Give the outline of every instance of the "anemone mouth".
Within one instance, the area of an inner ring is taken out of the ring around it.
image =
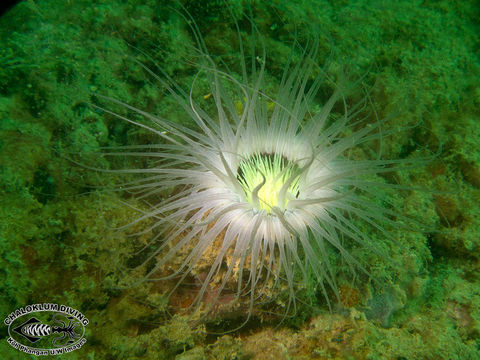
[[[284,156],[274,153],[255,153],[241,161],[237,169],[237,178],[245,194],[247,201],[258,211],[264,210],[267,214],[271,214],[274,207],[284,210],[289,200],[299,197],[300,189],[300,169],[297,164]]]

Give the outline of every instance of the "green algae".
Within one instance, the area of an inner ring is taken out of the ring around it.
[[[309,31],[318,31],[323,41],[318,61],[322,64],[334,50],[332,69],[345,66],[363,75],[373,86],[372,98],[380,117],[396,113],[392,126],[403,128],[421,123],[416,127],[384,142],[384,154],[390,158],[412,156],[442,147],[442,152],[429,167],[391,175],[403,185],[433,189],[439,193],[414,192],[404,196],[389,194],[389,202],[401,213],[423,221],[429,231],[423,232],[391,229],[396,242],[388,246],[393,261],[404,267],[394,269],[376,256],[354,248],[354,255],[370,264],[370,270],[385,280],[395,291],[377,287],[364,280],[351,286],[359,294],[359,301],[337,315],[326,312],[314,290],[315,284],[308,284],[305,297],[319,308],[301,308],[297,317],[285,323],[290,326],[273,329],[271,319],[256,320],[239,334],[228,336],[207,336],[205,327],[192,327],[182,316],[168,317],[171,304],[161,294],[164,288],[149,284],[133,289],[122,289],[125,260],[149,237],[133,240],[127,232],[113,230],[135,216],[135,211],[120,204],[124,199],[101,190],[111,180],[77,166],[68,159],[79,152],[96,153],[101,147],[155,141],[150,134],[127,125],[86,105],[94,100],[92,91],[111,96],[150,112],[169,114],[169,120],[186,122],[174,100],[149,81],[130,57],[134,56],[151,66],[157,65],[187,88],[194,77],[187,65],[193,41],[180,16],[163,3],[154,1],[108,2],[73,1],[67,2],[22,2],[0,19],[0,167],[1,315],[32,302],[57,301],[78,309],[90,317],[86,345],[67,357],[83,359],[165,359],[261,359],[264,352],[291,359],[385,359],[475,359],[480,357],[480,296],[479,285],[480,235],[480,154],[478,149],[480,132],[479,41],[478,8],[474,1],[410,1],[382,2],[302,1],[276,2],[275,7],[252,1],[255,19],[269,50],[268,85],[274,90],[290,48],[284,42],[298,28],[300,41],[307,38]],[[233,69],[239,55],[230,13],[217,1],[184,2],[188,11],[194,16],[212,53],[226,55]],[[2,339],[0,351],[8,359],[25,358]],[[109,160],[93,156],[90,165],[109,167]],[[249,9],[239,2],[231,5],[236,16]],[[382,234],[371,234],[374,242],[383,243]],[[205,89],[200,82],[197,96]]]

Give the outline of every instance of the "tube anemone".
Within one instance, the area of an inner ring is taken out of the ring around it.
[[[238,30],[241,76],[229,72],[223,62],[211,56],[195,23],[191,22],[192,32],[198,44],[194,50],[196,73],[189,90],[185,91],[161,68],[157,73],[141,62],[137,62],[170,96],[196,126],[188,127],[163,117],[152,114],[115,99],[97,94],[97,99],[118,105],[142,117],[145,121],[110,110],[111,106],[93,106],[150,132],[158,138],[158,143],[109,150],[108,154],[153,158],[153,166],[143,168],[112,170],[112,172],[141,175],[138,180],[121,185],[124,191],[134,192],[143,200],[162,193],[164,199],[138,210],[142,214],[125,227],[146,223],[143,233],[152,232],[151,253],[143,259],[145,265],[142,280],[173,280],[176,288],[192,275],[200,282],[192,306],[198,308],[207,301],[211,309],[222,300],[222,293],[232,294],[231,299],[246,304],[250,316],[255,305],[278,291],[288,294],[284,312],[295,309],[296,291],[300,283],[315,279],[329,307],[332,295],[338,298],[337,271],[330,255],[333,250],[353,272],[359,269],[368,274],[368,268],[348,251],[352,244],[384,255],[358,221],[390,238],[385,226],[395,225],[395,212],[381,207],[374,201],[379,186],[394,187],[369,176],[418,165],[421,160],[383,160],[379,155],[371,159],[351,159],[348,154],[368,143],[381,144],[383,138],[394,132],[380,131],[383,120],[366,121],[369,104],[368,92],[364,90],[362,101],[348,106],[347,94],[354,86],[341,79],[335,82],[315,63],[320,41],[315,37],[306,48],[294,41],[291,50],[293,55],[287,60],[276,94],[267,93],[265,83],[268,58],[262,38],[251,21],[253,43],[247,55],[241,34]],[[193,94],[200,81],[209,86],[210,106]],[[323,105],[315,102],[321,85],[326,83],[333,89],[330,97]]]

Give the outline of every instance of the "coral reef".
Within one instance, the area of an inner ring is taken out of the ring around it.
[[[193,321],[180,311],[189,305],[188,291],[195,291],[195,278],[190,288],[179,289],[169,300],[163,295],[171,284],[154,282],[126,288],[124,279],[136,263],[132,255],[149,242],[149,235],[130,236],[142,228],[116,230],[136,216],[140,201],[105,190],[112,179],[74,164],[80,151],[89,165],[109,168],[117,160],[96,156],[102,147],[153,142],[152,134],[88,107],[92,91],[116,98],[146,111],[168,113],[170,121],[185,122],[174,100],[149,81],[131,59],[138,55],[148,66],[157,66],[188,87],[195,76],[187,65],[193,42],[185,23],[174,9],[160,1],[100,2],[81,0],[66,2],[21,2],[0,18],[0,269],[0,313],[5,316],[18,307],[37,302],[62,302],[88,315],[87,344],[63,358],[82,359],[472,359],[480,359],[480,97],[479,10],[475,1],[441,1],[349,2],[318,0],[277,1],[275,6],[253,1],[251,5],[259,31],[266,37],[269,51],[268,85],[274,88],[279,81],[285,56],[289,55],[288,36],[297,30],[300,42],[313,27],[330,40],[321,44],[319,63],[335,51],[332,67],[348,66],[373,84],[371,98],[380,117],[396,114],[389,127],[410,129],[384,141],[383,153],[394,159],[443,148],[435,160],[426,168],[385,174],[389,181],[425,191],[408,191],[406,196],[387,193],[388,203],[403,215],[422,221],[425,231],[390,230],[395,242],[389,249],[393,261],[402,265],[392,269],[363,249],[351,249],[355,256],[370,264],[369,270],[388,281],[385,287],[376,286],[364,278],[351,281],[340,279],[340,306],[330,314],[314,284],[307,284],[299,296],[311,305],[300,306],[296,316],[279,324],[278,316],[260,312],[240,330],[227,336],[221,332],[238,325],[244,310],[227,309],[208,321]],[[184,1],[180,2],[196,17],[210,51],[228,58],[233,65],[239,54],[234,44],[237,36],[223,1]],[[24,359],[24,355],[1,339],[0,352],[5,359]],[[231,1],[231,11],[237,15],[250,11],[243,1]],[[282,299],[270,310],[281,313]],[[382,243],[382,233],[371,235],[378,243]],[[8,337],[6,326],[1,327],[2,338]]]

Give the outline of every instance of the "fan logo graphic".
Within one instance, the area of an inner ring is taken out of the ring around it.
[[[30,305],[17,309],[5,318],[4,322],[8,327],[9,337],[7,341],[14,348],[28,354],[32,354],[37,356],[48,355],[58,355],[68,353],[81,348],[86,343],[85,334],[85,327],[88,325],[89,321],[81,312],[68,306],[48,303]]]

